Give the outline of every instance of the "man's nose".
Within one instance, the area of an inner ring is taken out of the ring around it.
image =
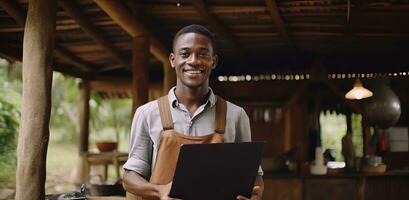
[[[193,65],[197,64],[201,61],[200,60],[197,55],[198,54],[193,54],[195,53],[191,54],[187,62],[188,64]]]

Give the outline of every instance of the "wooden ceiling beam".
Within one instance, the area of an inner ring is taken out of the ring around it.
[[[122,65],[122,66],[119,67],[125,67],[129,69],[130,69],[130,66],[128,62],[116,47],[115,47],[109,42],[108,41],[100,30],[89,22],[85,17],[80,11],[80,8],[76,5],[75,1],[69,0],[60,0],[59,5],[70,14],[72,18],[76,20],[76,21],[80,26],[83,30],[85,32],[95,40],[95,42],[102,46],[102,47],[114,57],[116,61]]]
[[[102,92],[130,92],[132,89],[132,82],[130,81],[119,81],[115,82],[101,81],[90,81],[89,83],[91,91]]]
[[[21,49],[17,49],[11,45],[7,43],[1,42],[0,40],[0,57],[10,61],[21,61],[22,59],[22,51]]]
[[[281,16],[279,9],[275,0],[265,0],[268,10],[272,16],[273,22],[276,26],[277,29],[280,34],[285,40],[286,42],[290,43],[290,38],[286,28],[285,25],[284,21]]]
[[[141,23],[141,21],[133,16],[120,1],[104,0],[94,0],[97,5],[104,11],[121,27],[130,35],[133,37],[148,36],[150,40],[150,52],[163,63],[169,62],[168,57],[169,55],[169,51],[164,44],[160,42],[160,40],[153,36],[148,28]]]
[[[220,35],[223,40],[227,41],[228,45],[230,45],[233,50],[238,58],[240,59],[244,59],[245,58],[243,49],[242,48],[237,41],[236,41],[231,33],[226,27],[221,20],[216,17],[216,16],[209,12],[203,0],[191,0],[192,4],[195,9],[199,14],[216,32],[216,33]],[[238,62],[244,64],[248,63],[248,62],[244,60],[243,62]]]
[[[6,0],[1,0],[0,2],[0,6],[15,20],[18,24],[24,27],[25,26],[26,16],[26,12],[20,6],[16,1]]]
[[[55,56],[56,56],[60,57],[63,61],[67,62],[75,66],[83,72],[88,72],[92,71],[89,64],[86,63],[82,60],[64,48],[55,44],[54,50]]]
[[[23,27],[25,26],[26,18],[26,11],[22,8],[15,1],[7,0],[1,0],[0,5],[19,25]],[[83,72],[88,72],[92,71],[90,66],[89,65],[78,58],[70,54],[67,50],[60,46],[56,45],[55,45],[54,49],[54,53],[58,54],[61,57],[66,61],[75,66]]]

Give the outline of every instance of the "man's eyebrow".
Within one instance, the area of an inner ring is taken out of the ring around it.
[[[183,47],[185,48],[181,48],[177,50],[178,52],[183,51],[187,51],[192,49],[188,47]],[[206,51],[210,51],[210,49],[205,47],[203,47],[199,48],[200,51],[204,51],[202,50]]]
[[[183,48],[178,49],[178,51],[186,51],[191,49],[187,47]]]

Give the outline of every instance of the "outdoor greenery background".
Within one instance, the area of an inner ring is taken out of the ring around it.
[[[50,173],[52,175],[70,174],[75,162],[78,160],[79,128],[79,119],[80,91],[79,86],[80,80],[54,72],[53,74],[52,97],[52,103],[50,123],[50,137],[47,161],[47,182],[52,181],[48,178]],[[9,63],[8,61],[0,58],[0,170],[0,189],[2,184],[7,183],[10,185],[15,183],[16,155],[16,149],[19,123],[20,119],[21,96],[22,86],[21,81],[22,67],[20,62]],[[90,150],[95,149],[95,142],[101,140],[119,141],[119,151],[127,151],[128,145],[129,132],[131,123],[131,99],[102,99],[97,95],[92,92],[90,102]]]
[[[334,112],[328,112],[321,112],[320,115],[321,137],[323,149],[334,149],[336,154],[335,158],[337,162],[338,161],[344,161],[342,154],[342,139],[345,135],[347,130],[346,120],[346,116],[342,114],[338,114]],[[363,145],[362,126],[361,124],[362,120],[362,116],[359,114],[352,114],[351,120],[352,122],[352,127],[353,143],[355,148],[355,152],[357,157],[363,157]]]

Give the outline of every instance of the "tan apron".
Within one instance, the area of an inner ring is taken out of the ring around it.
[[[150,183],[163,185],[167,184],[173,180],[175,170],[181,144],[190,144],[213,143],[221,143],[224,141],[223,136],[225,130],[227,107],[226,101],[217,96],[215,122],[215,133],[203,136],[188,136],[178,133],[173,130],[174,127],[170,109],[168,97],[164,96],[158,100],[159,110],[163,128],[163,133],[161,137],[155,165],[150,179]],[[142,198],[133,195],[127,192],[127,200],[141,200]]]

